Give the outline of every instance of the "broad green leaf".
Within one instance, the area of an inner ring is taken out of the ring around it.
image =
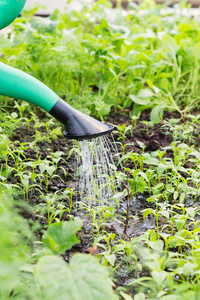
[[[163,118],[164,104],[162,104],[162,103],[158,105],[153,108],[150,114],[150,120],[155,124],[156,124],[160,123]]]
[[[134,296],[134,300],[145,300],[145,294],[142,292],[139,293]]]
[[[179,231],[182,229],[185,224],[185,221],[183,220],[177,220],[175,223],[178,230]]]
[[[147,164],[154,165],[156,165],[157,166],[159,161],[157,160],[159,159],[154,158],[149,155],[145,155],[147,156],[143,155],[144,156],[145,156],[144,162]]]
[[[176,293],[183,293],[185,291],[190,289],[191,285],[192,284],[188,282],[184,282],[175,287],[176,291]]]
[[[163,39],[163,46],[165,50],[169,51],[169,50],[174,53],[175,53],[177,44],[176,43],[175,39],[172,37],[168,35],[169,36],[165,36]]]
[[[149,242],[149,246],[154,250],[160,252],[164,249],[163,248],[164,245],[162,240],[158,240],[154,242],[152,241]]]
[[[46,165],[44,163],[40,163],[39,166],[40,172],[43,173],[44,173],[46,169]]]
[[[190,188],[186,182],[183,182],[178,185],[179,189],[180,189],[186,193],[190,192]]]
[[[127,294],[122,291],[121,290],[120,294],[123,298],[125,300],[133,300],[133,298],[129,295]],[[134,298],[135,300],[135,297]]]
[[[123,195],[123,192],[120,192],[116,193],[116,194],[112,196],[112,200],[114,200],[117,206],[120,207],[120,199]]]
[[[96,111],[97,109],[99,115],[104,116],[109,114],[111,107],[111,105],[109,104],[107,104],[103,102],[104,103],[98,103],[95,108],[96,108]]]
[[[82,221],[78,218],[73,219],[75,220],[69,221],[65,221],[57,223],[51,224],[48,228],[43,237],[43,243],[45,247],[49,249],[55,254],[64,254],[66,250],[70,249],[73,245],[77,244],[79,241],[75,233],[80,230],[82,226]]]
[[[149,105],[150,101],[149,100],[145,100],[141,99],[136,96],[131,94],[130,97],[132,101],[140,105]]]
[[[166,78],[162,78],[161,81],[160,85],[162,86],[160,87],[166,91],[169,91],[170,89],[170,84],[168,79]]]
[[[108,262],[111,266],[114,266],[116,258],[117,257],[113,254],[108,255],[110,254],[107,255],[106,253],[105,257]]]
[[[141,53],[138,54],[137,58],[140,60],[148,63],[152,61],[151,60],[150,57],[146,54],[141,52]]]
[[[186,263],[183,267],[183,271],[185,276],[187,276],[192,273],[193,273],[194,269],[198,266],[197,264],[193,264],[188,262],[189,263]]]
[[[155,212],[151,209],[145,209],[144,213],[143,214],[143,219],[144,219],[150,214]]]
[[[157,298],[161,298],[162,296],[166,295],[166,291],[160,291],[159,293],[158,291]]]
[[[115,298],[112,288],[112,282],[109,278],[106,269],[100,265],[95,257],[84,254],[75,254],[68,265],[61,257],[53,256],[47,256],[41,258],[36,266],[35,276],[39,287],[39,299],[48,300],[53,300],[57,299],[62,300],[113,300],[117,298]]]
[[[193,152],[188,154],[193,155],[199,160],[200,160],[200,152],[196,151]]]
[[[164,300],[180,300],[180,297],[175,295],[169,295],[165,296],[159,299]]]
[[[175,192],[174,191],[174,186],[173,188],[172,184],[167,184],[166,186],[166,190],[170,192],[171,193]]]
[[[168,165],[161,163],[160,162],[157,169],[158,175],[159,176],[161,176],[168,167]]]
[[[149,79],[147,79],[147,83],[149,87],[153,89],[153,82]]]
[[[162,214],[165,218],[169,219],[169,212],[165,210],[166,211],[162,210],[164,211],[161,211],[161,216]]]
[[[140,98],[149,98],[153,96],[154,94],[150,89],[146,88],[141,90],[140,90],[137,96]]]
[[[146,265],[150,270],[159,271],[160,271],[161,267],[160,263],[156,261],[148,261],[146,264]]]
[[[113,250],[113,253],[115,253],[119,252],[124,251],[124,250],[126,246],[125,244],[119,244],[115,246]]]
[[[152,273],[151,273],[154,280],[158,285],[162,285],[165,279],[166,279],[167,273],[168,272],[163,271],[157,272],[159,271],[152,271]]]
[[[143,192],[146,187],[146,183],[144,179],[144,178],[136,176],[138,177],[135,179],[136,189],[137,192],[143,193]]]
[[[46,170],[49,176],[52,176],[56,168],[53,166],[46,166]]]
[[[188,213],[193,219],[195,216],[196,211],[195,208],[191,207],[190,207],[186,208],[187,215]]]

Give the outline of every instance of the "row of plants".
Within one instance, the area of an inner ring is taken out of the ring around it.
[[[101,119],[108,115],[112,109],[117,110],[123,110],[133,106],[133,114],[136,115],[145,109],[151,109],[151,120],[155,123],[161,121],[164,110],[176,110],[182,115],[199,106],[199,51],[200,47],[199,40],[200,24],[199,17],[191,18],[188,5],[183,2],[180,6],[169,11],[163,12],[163,7],[157,5],[152,1],[148,0],[139,5],[129,3],[130,10],[124,11],[120,9],[112,10],[110,1],[99,1],[95,3],[82,3],[83,7],[80,12],[73,11],[64,15],[56,11],[48,18],[32,17],[35,10],[23,11],[22,16],[14,22],[11,33],[7,37],[1,36],[1,43],[2,61],[27,72],[42,81],[56,92],[60,97],[65,99],[79,109],[92,114]],[[188,17],[181,13],[181,8],[188,9]]]
[[[199,152],[180,140],[176,140],[169,146],[150,154],[145,152],[145,147],[142,147],[142,153],[129,152],[121,156],[121,161],[125,163],[125,173],[119,172],[117,174],[120,181],[128,183],[123,194],[127,207],[119,211],[121,193],[113,196],[114,204],[111,200],[94,207],[83,203],[86,214],[90,216],[92,231],[91,229],[93,243],[90,249],[92,254],[99,249],[97,256],[100,262],[110,270],[111,278],[116,281],[118,269],[123,268],[130,278],[135,278],[124,287],[118,287],[117,291],[126,299],[131,299],[127,292],[132,292],[136,299],[145,299],[145,289],[150,298],[168,299],[167,295],[173,294],[175,300],[180,298],[185,290],[185,299],[198,294],[199,286],[198,282],[199,266],[198,262],[199,234],[199,211],[198,207],[199,185],[199,165],[200,156]],[[59,293],[60,297],[66,298],[66,292],[76,295],[76,288],[71,291],[70,286],[66,286],[65,277],[58,280],[58,290],[52,281],[52,291],[49,287],[49,280],[55,280],[56,270],[52,264],[63,264],[61,259],[55,255],[63,254],[79,241],[75,234],[82,226],[81,220],[74,217],[73,208],[77,203],[72,200],[73,191],[68,188],[53,194],[48,192],[45,185],[37,203],[33,205],[34,222],[29,219],[30,225],[17,214],[25,209],[24,204],[18,202],[20,198],[28,201],[29,189],[25,195],[21,180],[14,186],[7,181],[16,173],[19,177],[18,170],[4,163],[1,173],[2,227],[2,244],[4,248],[2,260],[3,268],[2,299],[13,298],[26,299],[31,292],[30,299],[50,299]],[[151,214],[155,219],[155,228],[147,231],[130,241],[126,241],[126,236],[107,231],[107,226],[114,221],[120,223],[126,233],[131,217],[136,223],[140,217],[130,213],[128,209],[134,197],[145,192],[146,197],[141,200],[150,203],[150,207],[136,213],[142,213],[144,220]],[[89,255],[83,255],[78,262],[77,272],[80,276],[81,264],[86,260],[87,269],[98,284],[95,288],[86,273],[82,273],[88,286],[83,288],[91,294],[90,285],[95,289],[99,290],[101,280],[103,280],[102,294],[92,295],[92,299],[109,299],[112,294],[111,285],[106,287],[110,291],[106,295],[105,283],[108,279],[99,277],[99,272],[105,276],[105,269],[101,269],[95,260],[91,259],[91,272]],[[44,263],[41,267],[47,286],[43,285],[30,291],[24,290],[24,279],[29,286],[34,285],[33,281],[38,279],[36,269],[40,267],[40,262]],[[22,150],[13,148],[13,153],[20,152],[14,157],[18,168],[31,165],[30,160],[25,153],[19,161]],[[1,151],[1,157],[7,161],[5,154],[5,141],[2,136]],[[27,180],[31,188],[35,188],[34,183],[36,177],[32,175]],[[4,257],[12,250],[10,255],[14,257],[5,264]],[[41,241],[36,238],[35,233],[40,233],[46,228]],[[77,280],[76,276],[65,273],[64,268],[59,275],[73,277]],[[61,221],[65,212],[71,221]],[[38,222],[42,217],[46,219],[45,227]],[[166,154],[168,150],[173,151],[173,159]],[[23,272],[22,281],[17,280],[19,273]],[[145,270],[149,275],[144,277],[139,275]],[[43,162],[33,167],[40,170]],[[87,296],[80,294],[82,300]],[[8,282],[4,282],[6,273]],[[13,289],[17,295],[11,294]],[[97,270],[98,276],[93,272]],[[133,163],[135,168],[130,168]],[[71,294],[68,299],[73,299]]]
[[[199,286],[199,232],[200,154],[198,148],[200,118],[194,110],[199,105],[199,18],[182,15],[181,8],[190,8],[184,3],[167,11],[150,0],[139,5],[128,3],[131,10],[123,11],[119,6],[113,10],[109,1],[98,1],[94,3],[84,3],[80,12],[61,13],[56,11],[48,18],[32,17],[36,10],[26,11],[12,25],[10,33],[0,35],[1,61],[25,71],[43,82],[77,108],[102,120],[109,119],[113,114],[117,131],[114,136],[121,157],[116,163],[118,169],[115,175],[114,195],[109,199],[102,199],[96,204],[88,198],[85,202],[79,197],[73,178],[76,143],[63,139],[60,124],[38,108],[23,102],[1,96],[0,119],[0,221],[0,299],[84,299],[121,299],[130,300],[159,299],[163,300],[200,299]],[[158,140],[157,150],[149,151],[145,139],[155,135],[156,130],[161,133],[165,144]],[[166,111],[173,111],[172,116],[166,120]],[[117,120],[123,118],[128,114],[127,122]]]

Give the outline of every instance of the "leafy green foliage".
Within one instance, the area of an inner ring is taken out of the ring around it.
[[[80,219],[76,218],[74,220],[66,222],[58,222],[50,225],[45,233],[43,237],[43,243],[46,248],[51,250],[54,254],[64,254],[64,252],[79,242],[79,241],[75,233],[79,230],[80,230],[82,226],[82,222]]]
[[[7,38],[2,35],[1,51],[3,54],[2,61],[29,73],[43,82],[52,89],[61,97],[85,112],[90,113],[102,119],[110,113],[111,108],[118,110],[133,106],[133,111],[135,115],[149,108],[152,110],[151,119],[155,124],[161,121],[164,110],[177,110],[182,115],[198,106],[200,100],[198,95],[199,85],[199,34],[200,26],[198,18],[192,19],[177,13],[175,9],[168,15],[167,11],[161,16],[161,8],[152,2],[145,1],[135,10],[122,11],[120,7],[113,11],[108,1],[84,4],[81,11],[62,14],[56,11],[49,18],[34,17],[24,10],[21,17],[13,23],[14,41],[9,34]],[[20,105],[16,104],[21,118],[28,109],[23,103]]]
[[[47,256],[40,259],[36,267],[35,276],[39,286],[39,295],[40,299],[54,299],[57,297],[60,299],[81,299],[79,300],[97,299],[101,300],[116,299],[113,292],[112,287],[112,283],[108,276],[108,274],[104,267],[101,266],[95,258],[85,254],[75,254],[68,265],[60,258],[55,256]]]
[[[41,120],[38,108],[25,103],[1,96],[0,122],[0,216],[1,222],[0,239],[1,243],[0,260],[0,300],[49,299],[115,299],[119,297],[127,300],[162,299],[198,299],[200,287],[199,235],[200,157],[199,148],[194,139],[199,137],[199,115],[187,114],[199,105],[200,46],[199,39],[200,23],[198,17],[190,18],[172,8],[161,13],[161,7],[150,1],[143,1],[141,5],[129,3],[133,10],[122,11],[118,0],[118,8],[113,10],[109,1],[99,1],[84,4],[81,12],[60,13],[56,10],[49,18],[32,17],[32,12],[24,11],[22,16],[12,24],[12,35],[0,35],[1,60],[34,76],[46,84],[60,96],[81,110],[103,120],[110,112],[130,113],[133,125],[118,125],[118,144],[122,151],[120,162],[123,168],[117,173],[118,183],[124,190],[117,192],[112,198],[96,205],[87,199],[84,203],[78,200],[74,189],[59,187],[54,193],[49,192],[52,182],[58,178],[70,186],[71,175],[62,167],[64,151],[57,151],[57,144],[50,142],[61,134],[58,123],[43,112]],[[139,139],[134,143],[126,142],[127,136],[133,137],[138,122],[143,125],[145,134],[150,136],[154,124],[162,124],[162,132],[170,136],[173,142],[150,153],[146,144]],[[80,213],[87,224],[78,236],[82,240],[82,234],[88,234],[91,242],[86,251],[96,256],[81,254],[70,255],[68,250],[79,251],[75,246],[79,241],[76,234],[82,228],[82,221],[73,217]],[[16,199],[34,200],[26,206],[34,212],[28,220],[35,235],[30,232],[28,223],[15,212],[19,204],[10,204],[10,196]],[[16,129],[27,130],[30,140],[21,142],[16,141]],[[176,110],[181,116],[177,119],[163,120],[165,110]],[[41,157],[40,147],[45,140],[49,142],[48,154]],[[150,110],[150,121],[139,121],[142,111]],[[71,143],[64,142],[68,151],[67,164],[73,157]],[[29,159],[28,155],[34,149],[37,153],[35,158]],[[112,287],[112,276],[116,284],[115,296]],[[124,225],[127,219],[129,224],[124,236]],[[152,229],[147,229],[149,222]],[[180,7],[188,7],[182,3]],[[62,256],[70,263],[65,262]]]
[[[15,289],[21,296],[21,289],[23,293],[24,288],[22,285],[20,288],[20,269],[21,265],[27,263],[30,258],[30,253],[28,243],[33,241],[33,237],[31,232],[27,223],[23,218],[18,215],[14,209],[12,201],[8,197],[3,197],[1,192],[0,215],[1,222],[0,229],[1,250],[0,253],[0,299],[10,299],[9,294]]]

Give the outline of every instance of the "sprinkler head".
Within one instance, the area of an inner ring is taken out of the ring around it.
[[[79,140],[90,139],[104,135],[105,135],[113,131],[114,127],[111,125],[104,124],[97,120],[75,109],[71,106],[61,99],[59,99],[52,109],[51,108],[50,114],[56,118],[58,120],[65,125],[65,129],[64,134],[67,138]]]

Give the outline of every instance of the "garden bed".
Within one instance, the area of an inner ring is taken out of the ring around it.
[[[79,181],[76,157],[81,154],[75,141],[67,140],[62,134],[62,125],[47,113],[26,102],[1,96],[0,124],[0,211],[1,225],[0,238],[1,242],[0,263],[0,299],[38,300],[69,299],[92,300],[129,299],[142,300],[147,299],[176,300],[199,299],[199,242],[200,162],[199,143],[200,131],[199,110],[200,60],[199,51],[200,21],[198,15],[193,18],[182,13],[182,8],[187,9],[187,5],[181,3],[179,13],[174,9],[163,12],[162,8],[149,1],[135,7],[135,11],[113,10],[108,0],[84,5],[81,12],[71,12],[67,16],[58,12],[46,19],[33,16],[27,12],[13,24],[12,34],[1,35],[1,61],[23,70],[46,84],[62,98],[78,109],[106,123],[114,125],[113,137],[109,136],[111,143],[115,143],[120,156],[116,156],[115,147],[111,147],[114,160],[108,162],[114,172],[106,175],[114,181],[112,195],[98,199],[98,191],[93,199],[81,196],[78,187]],[[98,167],[97,158],[94,158],[94,169]]]

